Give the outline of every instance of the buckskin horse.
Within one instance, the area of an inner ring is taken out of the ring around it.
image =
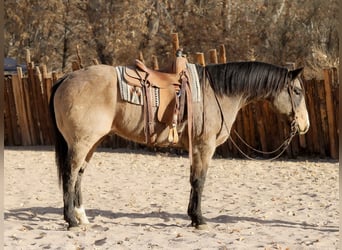
[[[173,146],[190,151],[190,181],[191,187],[190,198],[187,212],[191,220],[191,225],[197,228],[205,228],[206,223],[201,211],[201,200],[208,167],[216,147],[226,141],[239,110],[252,101],[259,99],[269,101],[279,113],[287,116],[296,133],[303,134],[309,130],[309,119],[305,101],[305,95],[300,76],[302,69],[291,70],[262,62],[236,62],[203,66],[191,64],[196,69],[200,88],[200,101],[193,101],[187,104],[192,106],[191,122],[185,117],[190,116],[190,112],[185,112],[184,119],[176,125],[178,140],[171,143],[169,139],[170,133],[170,127],[153,117],[154,136],[153,145],[164,147]],[[113,133],[129,140],[143,144],[148,142],[146,135],[147,125],[144,105],[133,104],[123,100],[119,84],[117,68],[109,65],[95,65],[70,73],[59,79],[53,87],[50,102],[50,111],[55,129],[56,138],[55,143],[56,162],[59,176],[59,181],[63,188],[64,218],[69,225],[68,230],[77,229],[81,225],[89,223],[83,206],[81,188],[82,175],[96,147],[106,135]]]

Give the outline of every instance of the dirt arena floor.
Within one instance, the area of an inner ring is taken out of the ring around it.
[[[5,212],[4,235],[5,249],[158,249],[315,249],[338,249],[339,224],[338,193],[338,162],[315,159],[283,160],[268,162],[216,158],[211,162],[204,191],[202,210],[208,222],[208,230],[197,230],[189,226],[190,221],[186,213],[190,188],[189,181],[189,159],[185,156],[140,151],[120,150],[98,150],[85,172],[83,183],[84,203],[90,223],[87,228],[78,232],[67,231],[62,212],[62,193],[58,183],[53,151],[51,147],[16,147],[4,149],[5,165]]]

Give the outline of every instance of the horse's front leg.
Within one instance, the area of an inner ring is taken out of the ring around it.
[[[206,222],[202,215],[201,206],[201,200],[205,182],[208,167],[211,159],[215,150],[215,146],[205,145],[206,146],[201,145],[200,150],[199,147],[194,147],[193,156],[193,162],[191,166],[190,178],[191,190],[189,203],[188,208],[188,214],[192,221],[191,225],[199,229],[205,228]]]

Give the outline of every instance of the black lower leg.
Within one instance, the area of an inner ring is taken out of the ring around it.
[[[69,227],[74,227],[78,226],[78,223],[75,217],[74,212],[74,207],[75,193],[73,188],[71,187],[73,186],[70,181],[70,177],[68,176],[63,176],[63,191],[64,211],[64,218],[69,225]]]
[[[198,178],[190,181],[191,185],[191,189],[190,198],[188,209],[188,214],[190,217],[192,221],[192,226],[197,226],[201,225],[206,224],[205,220],[202,215],[201,208],[201,200],[205,179],[205,177],[201,177],[203,178]]]
[[[83,201],[82,196],[81,187],[81,183],[84,170],[82,169],[81,169],[78,174],[77,179],[75,186],[75,195],[74,204],[76,207],[80,207],[81,206]]]

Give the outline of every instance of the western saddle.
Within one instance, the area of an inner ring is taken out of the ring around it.
[[[155,143],[156,139],[155,128],[154,124],[157,116],[158,121],[165,124],[169,127],[169,134],[168,139],[169,143],[177,144],[178,140],[177,124],[184,120],[185,112],[185,105],[187,108],[188,129],[189,137],[189,142],[191,146],[192,114],[192,99],[189,78],[187,67],[188,60],[183,55],[181,50],[177,50],[175,61],[173,64],[172,73],[166,73],[148,68],[144,63],[137,59],[136,59],[134,67],[126,67],[124,74],[124,78],[129,85],[142,88],[144,103],[144,110],[145,130],[146,142],[151,145]],[[159,92],[159,106],[156,113],[152,106],[152,88],[157,88]]]

